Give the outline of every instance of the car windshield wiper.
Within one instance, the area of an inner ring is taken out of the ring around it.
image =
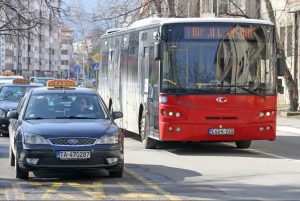
[[[37,117],[32,117],[24,119],[27,120],[37,120],[44,119],[48,119],[50,118]]]
[[[55,117],[55,119],[95,119],[97,118],[91,117],[84,117],[70,116],[66,116],[62,117]]]
[[[223,85],[219,84],[221,85],[212,85],[212,87],[236,87],[244,90],[252,94],[262,97],[264,97],[264,96],[248,88],[245,88],[250,86],[248,85]]]

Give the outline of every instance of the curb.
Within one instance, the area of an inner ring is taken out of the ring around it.
[[[278,116],[283,117],[289,117],[300,118],[300,111],[292,111],[294,112],[283,110],[278,110],[277,113]]]

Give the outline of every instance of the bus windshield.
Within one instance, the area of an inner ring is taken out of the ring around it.
[[[163,93],[203,94],[221,93],[240,94],[274,95],[276,91],[275,80],[275,62],[273,42],[273,27],[269,25],[225,23],[188,23],[186,24],[174,24],[164,25],[162,29],[163,53],[162,81],[161,88]]]

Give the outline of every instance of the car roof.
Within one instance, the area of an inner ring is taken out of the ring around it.
[[[4,83],[0,85],[2,86],[0,87],[9,86],[38,86],[36,87],[40,86],[41,87],[45,85],[38,83],[21,84],[17,84],[9,83]]]
[[[32,89],[32,95],[47,94],[64,93],[69,93],[84,94],[97,95],[97,93],[95,89],[87,88],[78,87],[70,88],[53,88],[43,87],[40,87]]]
[[[35,79],[56,79],[53,77],[35,77]]]

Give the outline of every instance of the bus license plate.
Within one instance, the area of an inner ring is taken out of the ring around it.
[[[234,129],[232,128],[209,128],[208,132],[210,136],[211,135],[233,135],[234,133]]]
[[[86,159],[90,158],[90,151],[58,151],[56,155],[56,157],[62,160],[75,160]]]

